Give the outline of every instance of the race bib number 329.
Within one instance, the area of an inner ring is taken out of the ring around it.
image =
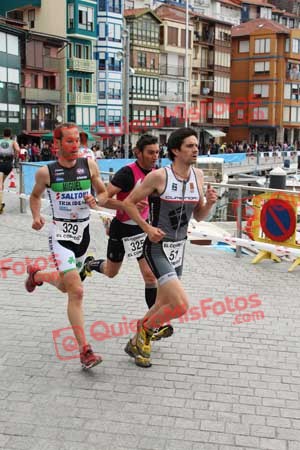
[[[84,222],[61,222],[57,221],[56,223],[55,221],[55,236],[56,240],[64,240],[71,241],[77,244],[81,242],[83,236],[84,228],[88,225]]]

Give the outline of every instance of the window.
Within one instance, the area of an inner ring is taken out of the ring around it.
[[[7,68],[5,67],[1,67],[0,65],[0,82],[5,82],[6,84],[7,80]]]
[[[75,57],[78,58],[82,58],[82,45],[80,44],[75,44]]]
[[[174,46],[178,46],[178,29],[174,27],[168,27],[168,45]]]
[[[293,39],[292,42],[292,52],[295,53],[299,54],[300,52],[300,39]]]
[[[104,81],[100,81],[99,84],[99,99],[104,99],[106,98],[106,94],[105,89],[106,83]]]
[[[266,39],[256,39],[255,42],[255,53],[270,53],[270,39],[268,38]]]
[[[43,79],[43,89],[54,90],[55,90],[56,86],[55,85],[55,76],[44,76]]]
[[[121,60],[117,59],[117,55],[114,53],[109,53],[108,56],[108,70],[114,71],[118,71],[121,72]]]
[[[20,114],[20,106],[16,104],[9,104],[8,107],[8,122],[13,123],[18,123]]]
[[[72,58],[73,56],[72,48],[72,44],[70,42],[68,45],[68,58]]]
[[[108,10],[111,12],[117,13],[121,13],[121,0],[108,0]]]
[[[295,100],[299,101],[300,99],[300,84],[285,84],[284,91],[284,98],[290,100]]]
[[[8,68],[8,76],[7,81],[12,83],[19,84],[20,82],[20,74],[18,69],[14,69]]]
[[[237,109],[237,119],[240,120],[244,119],[244,115],[245,113],[244,109]]]
[[[6,103],[0,103],[0,122],[3,123],[3,122],[5,123],[7,122],[7,118],[8,106]]]
[[[300,120],[300,107],[294,107],[288,106],[290,107],[284,107],[283,116],[283,121],[286,122],[292,123],[296,123],[298,124]]]
[[[186,33],[185,29],[181,29],[181,48],[185,48],[186,46]],[[188,34],[188,45],[190,49],[191,47],[191,31],[189,31]]]
[[[99,109],[98,111],[99,125],[100,127],[104,126],[104,125],[106,122],[106,110],[104,109]]]
[[[83,81],[85,81],[85,91],[86,93],[90,93],[91,92],[90,87],[90,79],[87,78]]]
[[[108,26],[108,40],[111,41],[117,42],[121,42],[121,26],[117,24],[111,23],[109,23]]]
[[[82,79],[80,78],[76,78],[78,79],[75,79],[76,92],[83,92],[83,88]]]
[[[120,126],[121,124],[121,111],[117,110],[109,110],[108,113],[108,125],[111,126]]]
[[[19,55],[19,44],[18,37],[13,35],[7,34],[7,53],[13,55]],[[0,39],[1,41],[1,36]]]
[[[38,75],[36,74],[32,74],[31,77],[31,88],[38,88]]]
[[[249,40],[245,41],[240,41],[239,44],[239,53],[248,53],[249,51]]]
[[[94,9],[89,7],[86,7],[81,5],[79,6],[78,15],[78,25],[80,29],[84,29],[89,31],[93,31],[94,15]]]
[[[71,93],[74,91],[73,87],[74,83],[74,79],[71,77],[69,77],[68,80],[68,92]]]
[[[99,40],[105,40],[106,38],[106,30],[105,23],[101,22],[99,25]]]
[[[146,68],[147,64],[146,52],[145,54],[145,52],[138,52],[137,57],[137,63],[138,67],[142,68]]]
[[[215,87],[213,83],[213,82],[208,84],[213,88],[213,85],[216,92],[226,93],[230,93],[230,79],[231,78],[227,77],[216,76],[215,79]]]
[[[75,4],[72,3],[68,4],[68,28],[74,28],[74,5]]]
[[[32,10],[28,10],[28,20],[29,28],[34,28],[35,26],[35,9],[30,9]]]
[[[231,65],[231,57],[230,53],[225,52],[215,51],[215,65],[229,68]]]
[[[6,39],[6,33],[0,32],[0,52],[5,52],[5,53],[7,52]]]
[[[106,68],[106,53],[104,52],[100,52],[99,55],[99,70],[105,70]]]
[[[88,45],[84,45],[83,47],[83,51],[84,59],[90,59],[90,47]]]
[[[268,98],[269,96],[269,85],[265,85],[257,84],[259,85],[254,85],[253,93],[256,98]]]
[[[285,52],[290,52],[290,39],[288,38],[286,38],[285,43]]]
[[[257,73],[264,73],[266,74],[270,72],[270,62],[268,61],[265,61],[261,62],[255,62],[254,67],[254,72]]]
[[[268,108],[266,107],[255,107],[257,108],[253,108],[253,120],[268,120]]]

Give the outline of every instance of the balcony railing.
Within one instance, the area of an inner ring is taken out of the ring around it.
[[[182,118],[172,117],[164,117],[161,121],[162,126],[165,127],[180,127],[184,126],[185,122],[185,120],[182,116]]]
[[[215,41],[215,37],[213,28],[212,30],[207,29],[209,30],[204,30],[202,31],[204,32],[194,31],[194,41],[199,42],[208,43],[206,44],[214,45]]]
[[[25,119],[27,120],[22,120],[22,129],[28,131],[32,131],[43,132],[52,131],[55,127],[56,122],[54,120],[46,119],[43,120],[39,119]]]
[[[92,73],[96,72],[96,62],[95,60],[76,58],[71,58],[73,59],[68,59],[68,69],[75,71],[87,72]]]
[[[61,60],[58,58],[57,58],[46,56],[45,55],[43,59],[44,63],[43,65],[45,70],[49,70],[58,71],[60,70],[60,64]]]
[[[184,94],[182,93],[178,93],[170,92],[168,93],[160,93],[160,101],[170,101],[183,102],[184,100]]]
[[[68,102],[69,104],[80,105],[96,105],[97,102],[96,93],[89,93],[78,92],[74,93],[69,93],[68,96]]]
[[[26,100],[30,100],[40,102],[55,102],[59,103],[61,100],[61,92],[58,90],[53,90],[41,89],[22,87],[21,90],[21,97]]]
[[[161,65],[160,68],[160,74],[163,75],[179,76],[182,77],[184,76],[184,67],[176,66],[165,65]]]

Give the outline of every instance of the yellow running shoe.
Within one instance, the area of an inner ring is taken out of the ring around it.
[[[138,351],[141,356],[146,358],[150,358],[151,354],[151,339],[153,335],[153,330],[149,329],[145,329],[142,324],[140,320],[138,323],[137,332],[137,340],[136,344]]]
[[[124,350],[127,354],[135,359],[135,364],[140,367],[147,368],[151,367],[152,364],[151,363],[150,358],[146,358],[139,354],[139,352],[137,346],[132,343],[131,338],[124,349]]]

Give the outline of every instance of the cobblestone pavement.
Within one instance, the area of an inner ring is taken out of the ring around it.
[[[234,254],[189,244],[187,246],[183,283],[189,295],[191,306],[198,306],[201,299],[212,299],[201,304],[211,306],[206,318],[199,318],[194,308],[182,323],[175,321],[175,336],[154,344],[152,369],[137,368],[123,350],[128,338],[128,334],[100,341],[91,338],[92,345],[104,358],[104,363],[89,372],[81,371],[78,357],[64,362],[57,357],[51,331],[67,327],[66,298],[49,285],[39,288],[32,294],[26,294],[23,285],[25,275],[16,275],[11,271],[4,272],[8,278],[1,277],[0,312],[0,448],[7,450],[202,450],[300,450],[300,409],[299,404],[300,382],[300,319],[298,289],[300,268],[288,274],[289,263],[276,264],[267,261],[255,266],[250,264],[251,257],[235,258]],[[145,309],[143,282],[135,262],[125,264],[118,278],[109,279],[97,274],[85,281],[85,308],[87,331],[95,321],[105,321],[115,336],[120,329],[119,322],[128,322],[141,316]],[[22,261],[27,257],[48,257],[46,229],[38,233],[31,229],[30,214],[19,214],[17,195],[6,194],[7,209],[0,218],[1,258],[12,258],[13,262]],[[93,217],[91,229],[92,237],[91,250],[99,256],[105,255],[106,242],[100,219]],[[223,313],[225,299],[226,295],[241,311]],[[62,346],[66,331],[57,339],[58,350],[65,356]],[[237,320],[248,322],[233,324],[236,314],[245,315]],[[254,311],[263,311],[265,317],[254,315]],[[253,306],[256,298],[261,299],[261,305]]]

